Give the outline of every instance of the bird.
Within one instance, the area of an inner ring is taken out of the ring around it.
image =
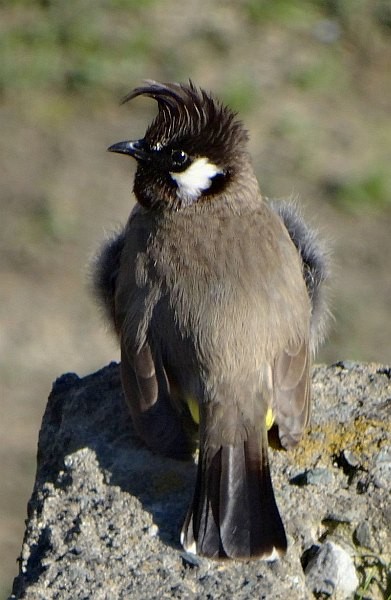
[[[121,350],[120,378],[134,428],[149,450],[175,459],[188,460],[194,451],[194,431],[198,430],[198,466],[193,498],[181,531],[181,543],[186,551],[216,559],[262,559],[271,561],[281,558],[287,550],[286,533],[274,495],[268,457],[268,431],[274,423],[283,449],[297,446],[309,422],[311,406],[310,368],[313,354],[324,336],[327,309],[322,288],[328,277],[328,261],[315,233],[306,225],[294,203],[268,201],[261,194],[247,148],[248,132],[234,111],[194,83],[162,83],[148,79],[124,98],[123,103],[140,96],[156,100],[158,112],[142,139],[112,144],[107,150],[134,158],[137,164],[133,187],[136,203],[125,227],[105,241],[94,259],[92,270],[93,290],[118,337]]]

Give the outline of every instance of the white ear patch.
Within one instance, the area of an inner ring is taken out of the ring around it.
[[[182,199],[193,201],[199,197],[203,191],[207,190],[211,186],[213,177],[222,172],[217,166],[209,162],[207,158],[203,157],[195,160],[185,171],[179,172],[170,172],[171,176],[178,186],[177,195]]]

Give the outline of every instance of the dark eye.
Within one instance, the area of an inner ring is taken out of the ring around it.
[[[172,168],[175,170],[179,170],[185,166],[188,162],[189,159],[187,154],[184,151],[180,150],[173,150],[171,154],[171,156]]]

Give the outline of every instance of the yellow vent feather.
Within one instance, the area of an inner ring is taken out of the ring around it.
[[[199,425],[200,419],[199,410],[199,406],[197,400],[190,396],[188,396],[187,399],[187,404],[191,415],[194,422],[198,425]]]
[[[270,430],[273,425],[275,417],[274,417],[272,409],[269,407],[267,411],[265,419],[266,429],[269,430]]]

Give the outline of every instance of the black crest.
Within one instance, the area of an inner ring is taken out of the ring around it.
[[[247,132],[240,121],[236,119],[236,113],[224,106],[212,96],[202,89],[198,89],[190,80],[188,84],[170,83],[159,83],[152,80],[146,80],[145,85],[138,87],[124,98],[123,103],[142,95],[155,99],[158,104],[158,114],[144,136],[151,148],[170,147],[178,146],[193,155],[204,155],[207,148],[208,156],[217,160],[223,158],[229,160],[243,150],[248,138]]]

